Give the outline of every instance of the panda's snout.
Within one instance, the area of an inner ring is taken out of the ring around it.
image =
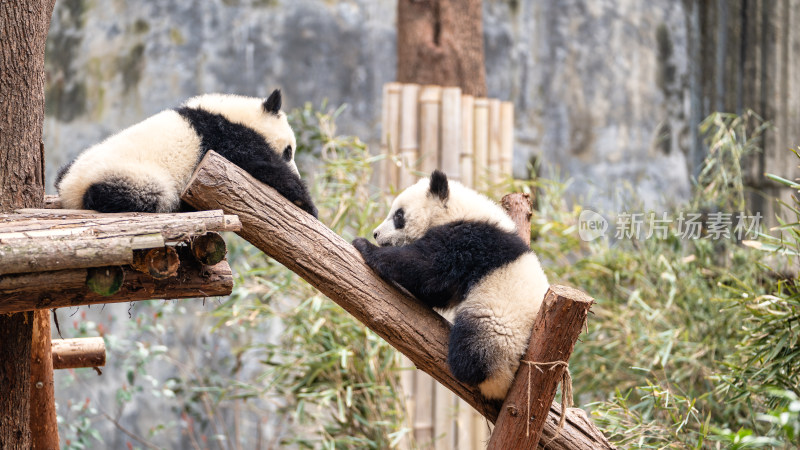
[[[373,233],[373,236],[375,240],[377,240],[379,235],[379,233],[376,229]]]

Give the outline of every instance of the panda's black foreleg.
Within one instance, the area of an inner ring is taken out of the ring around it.
[[[274,188],[285,198],[316,218],[318,217],[318,211],[311,198],[307,187],[295,172],[291,170],[290,166],[282,161],[249,160],[247,161],[239,162],[239,166],[260,181]]]
[[[375,271],[381,278],[398,284],[427,305],[431,307],[446,307],[452,295],[452,289],[448,286],[442,284],[441,272],[431,265],[432,259],[426,256],[417,245],[413,244],[397,247],[379,247],[363,238],[356,238],[352,243],[362,255],[367,265]]]

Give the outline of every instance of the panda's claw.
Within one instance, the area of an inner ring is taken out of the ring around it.
[[[358,237],[352,241],[353,246],[364,256],[371,252],[376,246],[368,241],[368,240],[364,238]]]

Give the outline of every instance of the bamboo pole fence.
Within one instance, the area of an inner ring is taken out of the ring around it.
[[[381,185],[385,192],[397,192],[412,184],[421,176],[425,176],[437,168],[444,170],[450,179],[457,180],[470,187],[483,190],[511,176],[514,138],[514,115],[513,104],[496,99],[480,98],[462,94],[460,88],[392,82],[383,87],[381,149],[387,158],[382,168]]]

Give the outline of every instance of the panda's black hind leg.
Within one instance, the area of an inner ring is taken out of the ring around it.
[[[90,185],[83,197],[83,207],[105,213],[132,212],[159,212],[160,200],[165,194],[158,185],[149,183],[137,184],[121,177],[114,177]]]
[[[449,337],[448,364],[455,378],[462,382],[472,385],[478,385],[488,378],[494,362],[491,346],[487,341],[491,335],[491,330],[486,330],[480,319],[467,314],[457,314],[454,321]]]

